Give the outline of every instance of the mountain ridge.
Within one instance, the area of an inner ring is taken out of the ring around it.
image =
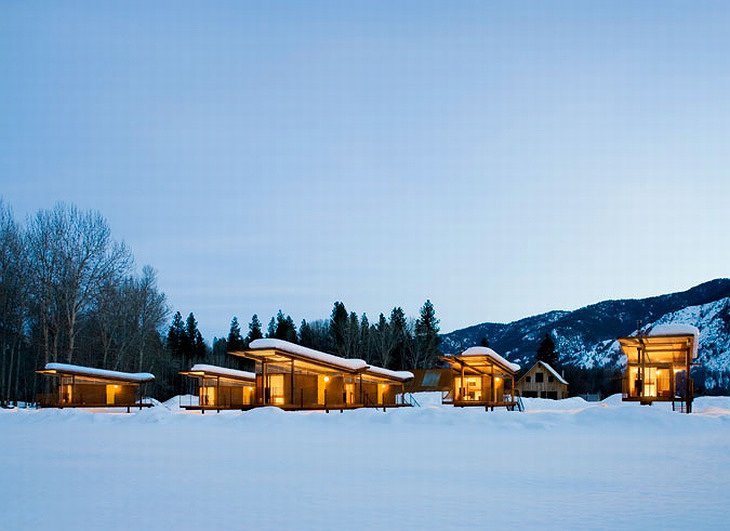
[[[448,355],[480,343],[485,336],[493,348],[512,361],[526,365],[533,364],[538,346],[547,333],[555,342],[561,364],[588,368],[620,365],[621,358],[616,341],[618,337],[635,333],[638,321],[645,328],[669,322],[682,322],[695,325],[701,330],[700,350],[710,352],[712,356],[700,356],[702,374],[707,376],[708,382],[720,385],[730,373],[730,278],[718,278],[700,284],[684,291],[637,299],[611,299],[591,304],[575,310],[553,310],[507,323],[480,323],[442,335],[442,351]]]

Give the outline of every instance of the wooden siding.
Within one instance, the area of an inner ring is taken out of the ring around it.
[[[521,377],[517,383],[516,388],[521,397],[533,397],[559,399],[568,398],[568,385],[560,382],[547,368],[543,367],[540,363],[536,363]],[[537,374],[542,374],[543,382],[537,382],[536,379]]]

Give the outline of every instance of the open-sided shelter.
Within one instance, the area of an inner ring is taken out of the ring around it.
[[[482,406],[486,408],[505,407],[512,409],[517,405],[514,392],[515,376],[520,367],[516,364],[510,362],[488,347],[478,347],[474,346],[467,349],[460,354],[447,356],[440,358],[450,366],[453,372],[452,390],[445,397],[443,401],[460,407],[469,406]]]
[[[184,409],[206,410],[237,409],[245,409],[255,403],[255,387],[256,375],[250,372],[204,364],[196,364],[188,371],[180,371],[182,375],[187,376],[197,381],[198,404],[182,405]]]
[[[550,365],[544,361],[538,360],[518,381],[516,385],[518,394],[523,397],[532,397],[552,399],[562,399],[568,397],[568,383],[562,375]]]
[[[414,375],[407,371],[393,371],[369,365],[364,360],[344,358],[273,338],[253,340],[247,350],[228,352],[233,355],[245,357],[255,361],[255,406],[273,405],[285,409],[350,409],[362,407],[391,407],[406,405],[402,399],[404,383]]]
[[[693,381],[690,374],[692,362],[698,355],[699,330],[695,326],[679,324],[656,325],[646,334],[619,338],[620,347],[626,358],[626,367],[623,384],[623,401],[636,401],[648,405],[656,401],[679,402],[686,405],[686,412],[691,412],[693,397]]]
[[[154,380],[154,375],[147,373],[129,373],[61,363],[47,363],[44,369],[36,372],[56,379],[56,385],[52,393],[39,396],[39,404],[43,407],[126,407],[129,411],[130,407],[149,407],[152,403],[143,403],[140,391],[142,386],[146,383]]]

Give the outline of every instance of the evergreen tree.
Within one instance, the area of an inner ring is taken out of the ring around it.
[[[383,367],[388,367],[390,364],[390,331],[388,323],[383,313],[380,312],[377,324],[372,326],[371,331],[371,336],[373,345],[374,353],[373,352],[374,361]]]
[[[372,363],[372,351],[371,338],[370,325],[366,314],[363,312],[360,322],[360,357],[368,363]]]
[[[267,328],[267,332],[266,337],[269,338],[273,338],[275,337],[276,329],[276,322],[275,317],[272,317],[269,322]]]
[[[481,338],[480,345],[480,346],[484,347],[488,347],[490,346],[488,338],[485,336]]]
[[[196,320],[192,312],[187,316],[183,345],[185,365],[188,365],[196,361],[201,361],[205,359],[207,353],[207,349],[202,336],[198,329]]]
[[[279,310],[276,317],[273,338],[279,339],[294,343],[297,343],[297,337],[296,326],[290,316],[284,316],[283,312]]]
[[[408,344],[410,337],[407,328],[407,323],[404,311],[401,307],[394,307],[390,315],[389,326],[391,337],[391,346],[389,359],[390,363],[389,369],[398,370],[402,370],[407,366]]]
[[[416,354],[414,362],[414,368],[429,368],[435,366],[440,355],[439,346],[441,340],[439,336],[439,321],[436,317],[434,307],[430,300],[426,300],[420,311],[420,317],[416,322],[415,329],[416,343],[415,347]]]
[[[186,333],[185,324],[179,311],[177,311],[174,316],[167,336],[167,346],[172,356],[178,358],[182,358],[184,354],[182,345],[183,343],[183,338]]]
[[[341,356],[345,356],[347,349],[347,338],[346,334],[348,322],[348,314],[344,304],[338,300],[334,305],[330,320],[330,334],[334,348],[337,354]]]
[[[550,365],[554,368],[557,368],[558,356],[555,350],[555,343],[549,334],[546,334],[538,349],[536,358],[538,361],[542,361]]]
[[[207,358],[208,350],[201,333],[196,330],[194,342],[193,359],[196,362],[203,361]]]
[[[226,342],[226,346],[229,351],[239,351],[244,349],[245,347],[243,339],[241,335],[240,325],[236,316],[234,316],[231,321],[229,333]]]
[[[346,331],[347,340],[346,341],[347,348],[346,353],[346,357],[353,358],[360,358],[361,345],[360,340],[360,323],[357,315],[354,311],[350,313]]]
[[[299,344],[306,347],[311,348],[315,348],[315,340],[313,331],[310,325],[305,321],[307,320],[302,319],[299,329]]]
[[[254,340],[263,338],[262,326],[257,314],[254,314],[248,326],[249,331],[245,339],[245,343],[244,347],[247,348],[250,344]]]
[[[228,361],[227,350],[228,352],[228,341],[224,338],[218,338],[214,337],[212,345],[212,351],[211,355],[213,363],[220,366],[226,366]]]

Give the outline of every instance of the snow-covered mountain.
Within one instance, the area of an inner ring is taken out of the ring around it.
[[[554,311],[505,324],[484,323],[442,335],[442,350],[446,353],[454,353],[476,344],[486,337],[492,347],[512,361],[525,365],[533,363],[538,346],[545,335],[550,334],[554,341],[562,364],[589,368],[616,365],[621,362],[616,338],[635,333],[639,321],[646,330],[658,324],[675,323],[692,324],[701,330],[697,373],[707,388],[730,387],[730,279],[717,279],[699,285],[687,291],[643,299],[613,300],[605,301],[573,311]]]

